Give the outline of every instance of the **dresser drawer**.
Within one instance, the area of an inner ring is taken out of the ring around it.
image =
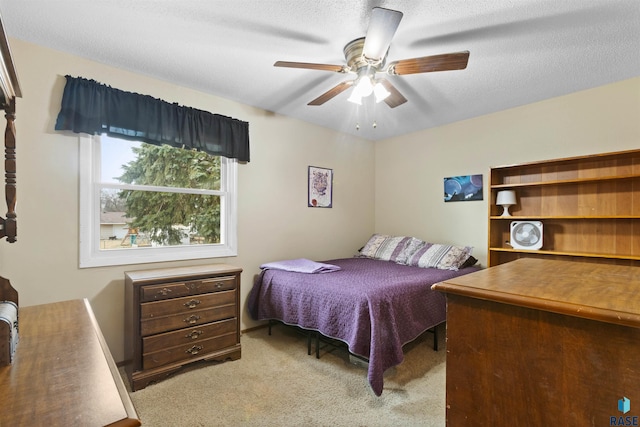
[[[140,300],[143,302],[162,300],[184,296],[227,290],[236,290],[237,284],[235,277],[231,276],[222,276],[222,277],[199,279],[145,286],[140,288]]]
[[[142,321],[155,318],[175,314],[192,312],[208,308],[226,305],[235,304],[236,300],[236,290],[230,291],[225,291],[191,296],[147,303],[142,303],[140,309],[140,318]]]
[[[181,313],[169,316],[160,317],[141,321],[141,336],[143,337],[159,333],[167,332],[192,326],[200,325],[224,319],[235,318],[237,310],[235,304],[208,308],[195,311],[191,311],[187,313]]]
[[[152,353],[163,349],[180,345],[193,344],[197,344],[201,341],[230,333],[237,333],[237,322],[235,318],[219,321],[190,328],[187,328],[176,331],[158,334],[143,338],[142,350],[144,354]]]
[[[153,353],[143,354],[143,369],[151,369],[171,363],[191,359],[217,351],[231,347],[237,344],[237,334],[234,332],[228,334],[192,343],[164,349]]]

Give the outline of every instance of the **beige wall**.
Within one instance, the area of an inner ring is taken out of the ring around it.
[[[22,306],[88,297],[116,361],[123,361],[123,271],[158,267],[151,265],[78,269],[78,137],[53,131],[66,74],[91,78],[124,90],[134,91],[244,120],[250,122],[251,163],[239,166],[239,252],[238,257],[162,264],[168,266],[224,261],[243,267],[243,306],[259,265],[267,261],[301,256],[316,259],[351,256],[374,231],[393,234],[408,234],[434,241],[473,245],[482,263],[486,262],[487,202],[443,203],[442,177],[474,173],[486,175],[490,166],[534,160],[625,149],[640,148],[640,78],[380,142],[365,141],[251,107],[16,40],[10,40],[24,95],[17,103],[18,155],[18,243],[0,243],[0,272],[18,288]],[[309,164],[334,169],[334,209],[306,208],[306,172]],[[242,318],[242,329],[255,325],[244,312]]]
[[[640,77],[544,101],[376,143],[375,190],[376,232],[413,235],[430,241],[474,246],[474,254],[485,266],[487,253],[487,182],[490,167],[531,161],[640,148]],[[482,173],[484,177],[485,201],[443,203],[443,177]]]
[[[53,131],[59,107],[66,74],[93,79],[120,89],[145,94],[250,122],[251,163],[239,165],[238,238],[238,256],[233,258],[167,263],[162,266],[225,262],[243,267],[242,302],[243,306],[260,264],[279,259],[302,257],[317,259],[351,256],[366,241],[374,227],[374,146],[368,142],[241,104],[12,39],[11,45],[23,95],[17,102],[17,127],[18,243],[0,243],[0,274],[9,278],[18,291],[22,306],[79,298],[88,298],[116,361],[123,361],[123,274],[126,270],[156,268],[159,264],[83,269],[78,269],[78,136]],[[309,165],[332,168],[334,172],[334,207],[330,209],[307,208],[307,169]],[[242,329],[255,325],[245,311],[242,317]]]

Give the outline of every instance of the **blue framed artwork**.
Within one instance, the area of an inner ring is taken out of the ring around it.
[[[444,178],[444,201],[446,202],[483,200],[483,178],[482,174],[478,174],[474,175],[458,176]]]

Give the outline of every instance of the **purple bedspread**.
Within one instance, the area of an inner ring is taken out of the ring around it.
[[[318,331],[324,335],[345,342],[352,353],[368,358],[368,380],[375,394],[381,395],[383,388],[383,375],[385,370],[402,362],[404,358],[402,347],[428,329],[446,321],[446,304],[444,294],[430,289],[432,284],[479,270],[473,267],[457,271],[412,267],[391,262],[362,258],[346,258],[322,261],[340,267],[339,271],[322,274],[310,274],[268,269],[261,272],[249,295],[248,308],[253,318],[257,320],[274,319],[306,329]]]

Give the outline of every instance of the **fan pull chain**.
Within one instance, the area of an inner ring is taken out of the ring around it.
[[[372,124],[372,126],[375,130],[377,127],[377,123],[375,120]],[[357,122],[355,127],[358,132],[360,130],[360,126]]]

